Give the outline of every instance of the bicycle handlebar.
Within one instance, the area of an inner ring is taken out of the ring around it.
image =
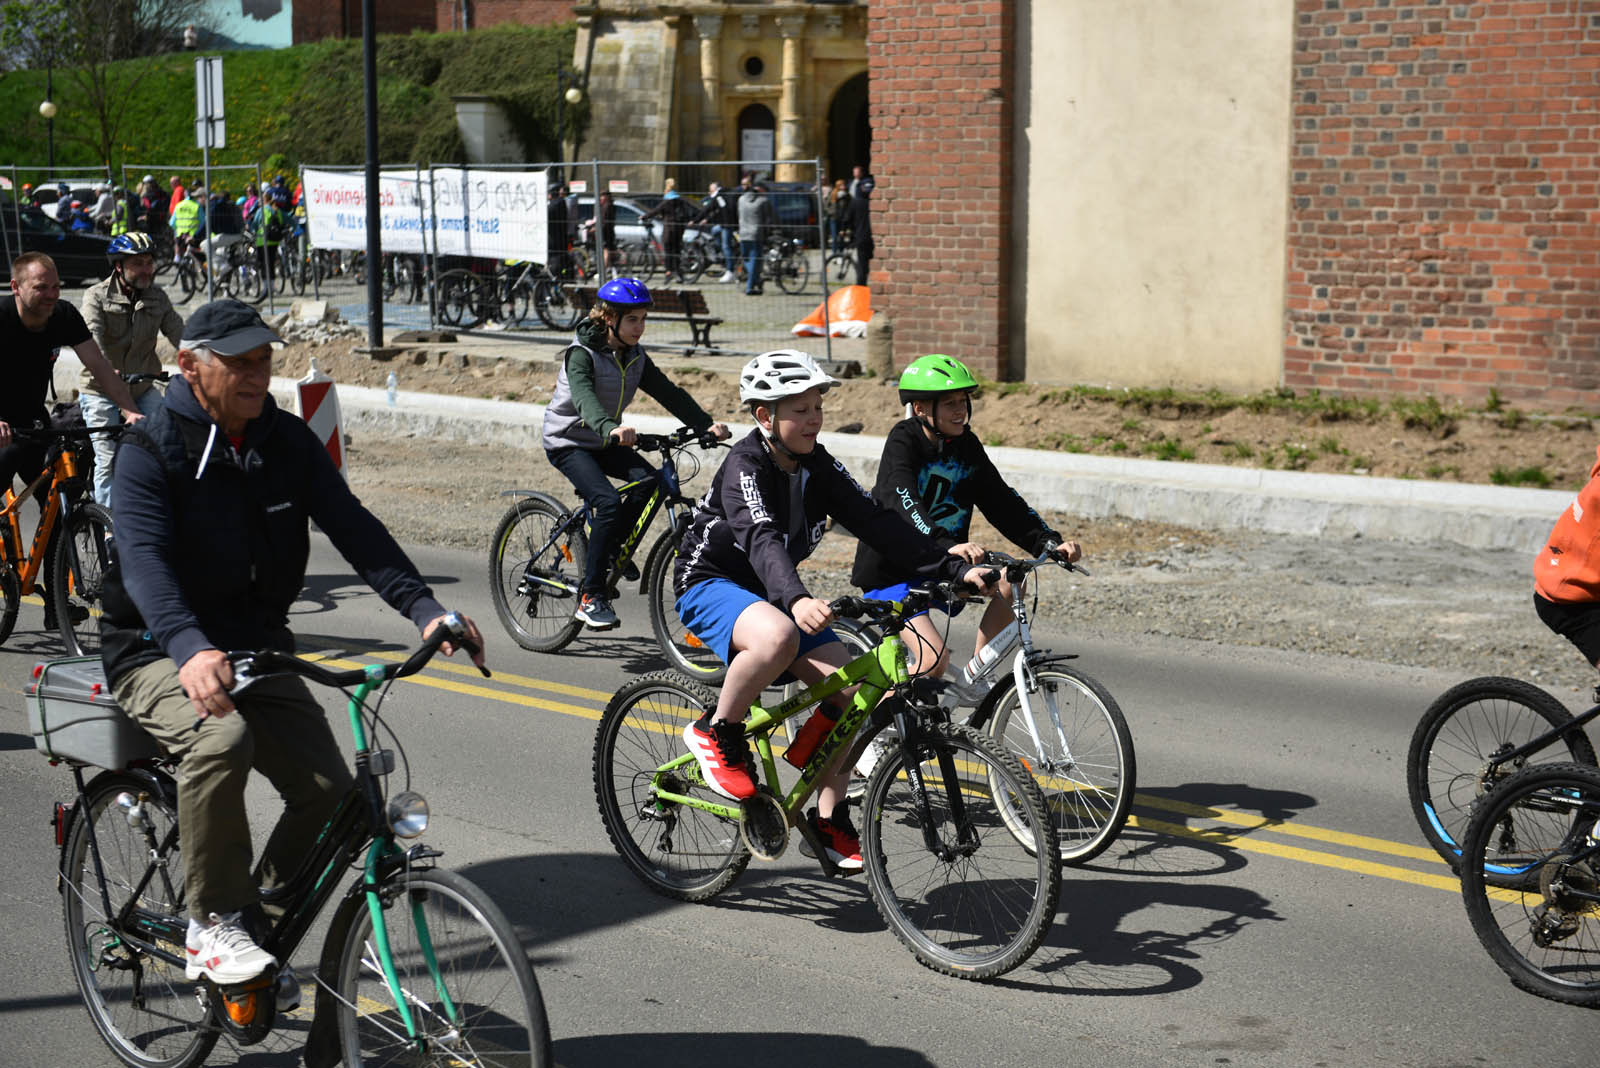
[[[1005,570],[1009,580],[1019,578],[1045,564],[1054,564],[1067,570],[1081,573],[1087,576],[1092,575],[1082,564],[1068,561],[1056,553],[1056,545],[1046,545],[1045,551],[1038,556],[1030,558],[1016,558],[999,551],[987,551],[984,556],[984,563]]]
[[[642,433],[636,434],[634,448],[641,451],[650,451],[663,452],[693,443],[703,448],[726,447],[724,443],[712,436],[709,430],[698,430],[685,426],[664,435]]]
[[[936,582],[925,588],[912,588],[901,602],[850,595],[837,598],[829,602],[829,608],[837,616],[845,618],[870,617],[876,621],[914,615],[935,604],[978,599],[982,596],[979,589],[963,581]],[[988,581],[992,582],[999,578],[999,571],[990,571]]]
[[[290,654],[272,650],[229,652],[227,657],[234,671],[235,683],[229,693],[236,694],[268,675],[295,674],[325,686],[339,688],[409,676],[421,670],[446,641],[453,641],[474,657],[481,649],[467,638],[465,622],[459,614],[450,611],[433,632],[404,663],[378,666],[377,673],[367,667],[343,670],[333,670]],[[486,678],[491,673],[485,666],[480,669]]]

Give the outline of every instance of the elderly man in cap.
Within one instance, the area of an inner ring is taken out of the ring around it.
[[[186,322],[176,361],[183,377],[170,383],[163,408],[123,436],[112,484],[118,514],[101,624],[105,673],[119,703],[173,755],[181,757],[178,808],[184,839],[189,926],[187,975],[229,985],[253,979],[274,963],[246,927],[259,913],[244,789],[252,766],[269,778],[286,805],[262,855],[262,883],[273,886],[290,877],[353,782],[321,707],[299,677],[269,677],[233,697],[228,650],[295,649],[286,618],[303,585],[309,550],[308,522],[314,520],[341,554],[384,600],[428,635],[446,614],[398,543],[350,491],[319,440],[302,420],[277,408],[269,392],[275,334],[246,303],[221,299],[202,306]],[[481,635],[468,619],[466,637],[481,649]]]

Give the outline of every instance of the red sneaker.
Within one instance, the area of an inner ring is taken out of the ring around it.
[[[845,871],[855,871],[863,868],[859,835],[851,822],[845,805],[841,804],[836,808],[832,818],[821,818],[816,807],[810,810],[807,817],[824,844],[830,861],[838,868]],[[814,856],[806,839],[802,835],[799,845],[800,852],[807,856]]]
[[[683,732],[684,741],[696,759],[706,783],[716,792],[732,800],[741,801],[754,796],[757,790],[750,768],[752,762],[742,725],[728,722],[713,722],[709,732],[700,728],[696,721],[686,726]]]

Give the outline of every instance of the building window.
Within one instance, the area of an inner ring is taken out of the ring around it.
[[[752,79],[760,78],[765,68],[764,62],[759,55],[751,55],[745,59],[742,65],[745,74]]]

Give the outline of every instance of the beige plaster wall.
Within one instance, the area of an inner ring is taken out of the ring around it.
[[[1013,347],[1027,380],[1136,386],[1206,386],[1241,392],[1273,387],[1280,381],[1284,337],[1283,280],[1294,5],[1283,0],[1025,0],[1018,27],[1017,198]]]

